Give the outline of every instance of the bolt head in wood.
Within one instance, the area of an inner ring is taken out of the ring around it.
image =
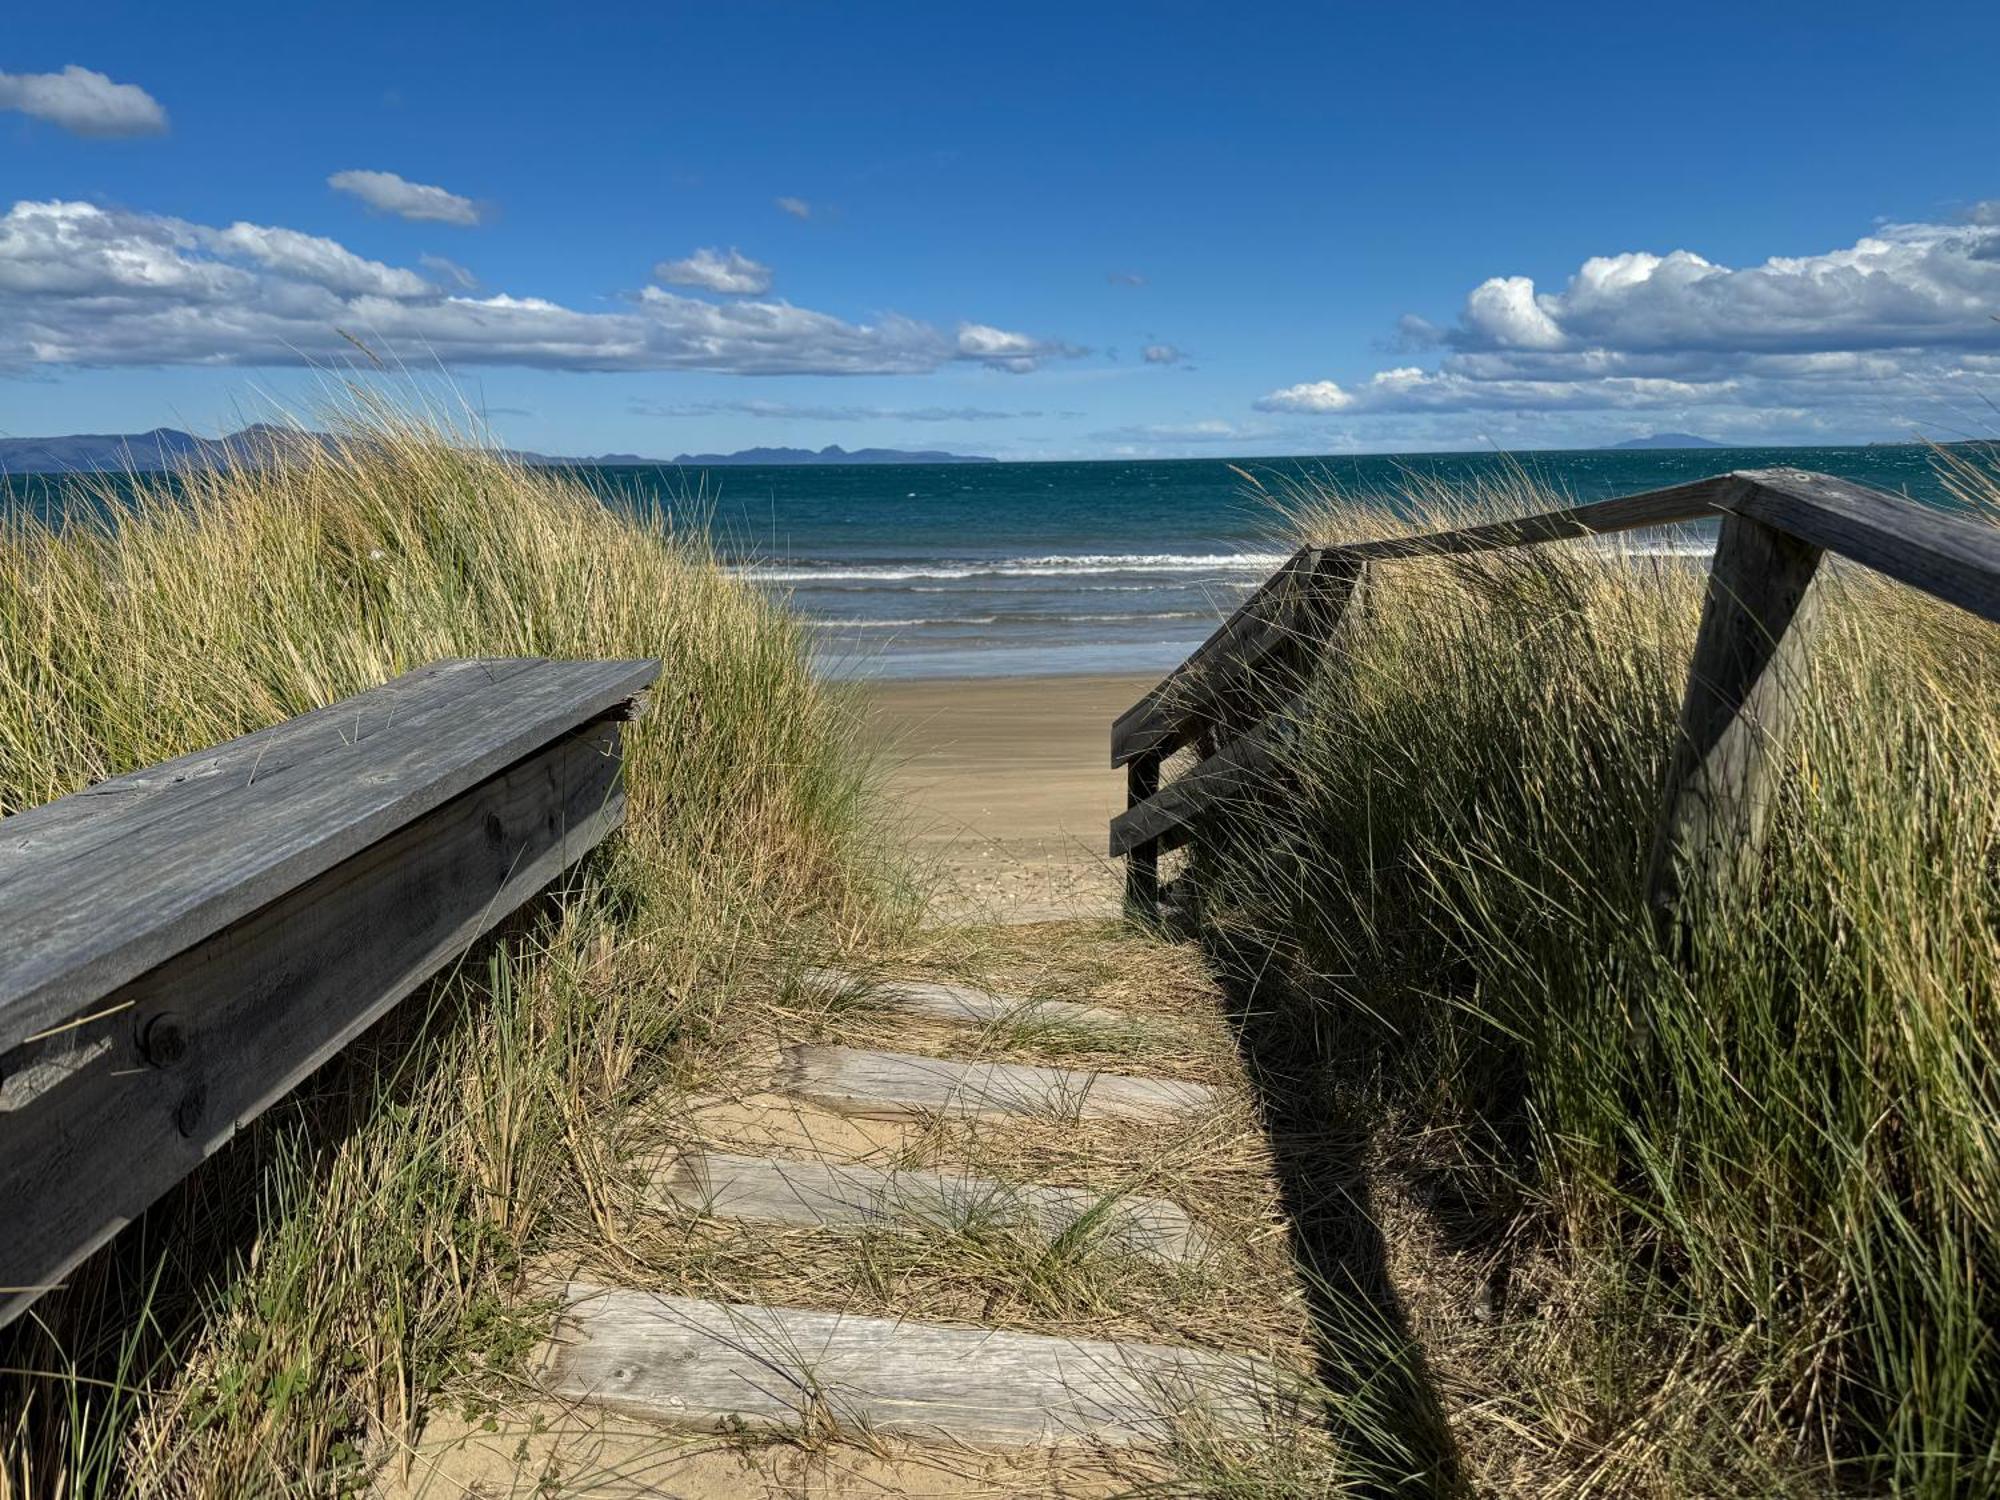
[[[140,1035],[140,1052],[147,1062],[155,1067],[169,1067],[186,1055],[188,1044],[186,1032],[178,1017],[170,1013],[162,1013],[152,1017],[145,1022]]]

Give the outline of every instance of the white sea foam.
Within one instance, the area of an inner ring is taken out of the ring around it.
[[[1162,621],[1199,620],[1220,620],[1220,611],[1165,611],[1155,612],[1058,614],[1054,613],[964,615],[899,618],[820,616],[814,620],[818,626],[832,630],[862,630],[892,628],[927,628],[1000,625],[1017,627],[1054,626],[1097,623],[1142,625]]]
[[[1161,574],[1270,573],[1286,561],[1286,553],[1173,554],[1167,553],[1054,555],[984,561],[947,559],[875,566],[838,563],[809,567],[757,564],[743,565],[734,570],[761,582],[822,584],[840,582],[881,583],[917,580],[955,580],[988,577],[1075,577],[1135,573]]]
[[[1243,552],[1192,554],[1165,553],[1052,555],[989,560],[944,559],[871,565],[837,561],[805,566],[767,563],[740,564],[731,571],[764,583],[812,585],[851,583],[864,585],[921,582],[956,584],[984,578],[1081,578],[1123,575],[1234,575],[1262,578],[1286,563],[1286,553]],[[1636,557],[1697,557],[1713,551],[1713,540],[1681,537],[1610,536],[1584,539],[1571,544]]]

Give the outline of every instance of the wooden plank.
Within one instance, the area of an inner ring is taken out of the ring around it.
[[[1184,1262],[1200,1259],[1208,1248],[1184,1209],[1167,1199],[1036,1184],[1011,1184],[971,1174],[693,1151],[681,1156],[653,1184],[661,1198],[709,1217],[815,1227],[864,1229],[884,1226],[947,1232],[990,1226],[1026,1231],[1051,1241],[1073,1234],[1083,1243],[1155,1259]]]
[[[1267,784],[1278,762],[1281,740],[1288,727],[1281,713],[1216,753],[1148,799],[1111,821],[1109,853],[1114,858],[1149,844],[1162,851],[1186,842],[1197,819],[1230,800],[1244,797]]]
[[[924,1112],[1037,1116],[1070,1119],[1113,1118],[1162,1121],[1212,1108],[1220,1100],[1215,1090],[1202,1085],[1172,1080],[1001,1063],[952,1061],[913,1055],[828,1046],[796,1045],[787,1048],[775,1082],[778,1089],[856,1115],[891,1119]]]
[[[1157,918],[1160,882],[1159,867],[1160,844],[1156,840],[1140,840],[1124,850],[1127,860],[1123,896],[1123,907],[1128,919],[1149,924]],[[1138,755],[1127,768],[1127,813],[1151,799],[1159,791],[1163,760],[1159,751],[1153,750]],[[1118,752],[1114,734],[1114,760]]]
[[[1468,554],[1530,544],[1616,534],[1632,530],[1681,523],[1712,517],[1721,503],[1743,488],[1738,476],[1726,473],[1671,487],[1549,512],[1442,532],[1338,546],[1337,550],[1347,557],[1367,561]]]
[[[1821,548],[1737,513],[1723,520],[1692,660],[1651,863],[1648,897],[1663,917],[1678,901],[1684,862],[1744,886],[1756,877],[1778,764],[1775,751],[1799,698],[1814,617],[1820,612],[1821,591],[1815,587]]]
[[[1736,476],[1748,486],[1727,508],[1813,545],[1883,573],[1988,620],[2000,622],[2000,528],[1827,475],[1786,468],[1742,472]]]
[[[860,992],[904,1012],[936,1020],[986,1025],[1003,1024],[1056,1025],[1083,1030],[1128,1030],[1143,1024],[1143,1018],[1113,1009],[1058,1000],[1010,996],[967,985],[928,980],[876,979],[836,970],[814,969],[804,975],[810,983],[839,992]]]
[[[1288,1400],[1282,1374],[1266,1359],[1144,1343],[1076,1340],[971,1327],[709,1301],[573,1283],[541,1376],[548,1393],[563,1400],[592,1402],[670,1425],[701,1430],[739,1423],[760,1430],[846,1431],[993,1446],[1080,1443],[1165,1445],[1185,1423],[1236,1436],[1262,1436]]]
[[[0,882],[24,859],[44,867],[110,846],[146,827],[155,817],[187,815],[206,800],[325,752],[368,739],[396,722],[448,723],[458,707],[503,685],[536,663],[525,659],[457,659],[432,662],[351,698],[318,708],[228,741],[101,781],[50,803],[24,809],[0,821]]]
[[[491,677],[491,662],[431,670],[419,685],[390,684],[310,716],[298,730],[274,731],[112,782],[0,822],[0,920],[11,940],[0,952],[0,1052],[91,1008],[112,990],[322,873],[537,749],[627,703],[654,678],[657,662],[525,662]]]
[[[372,1022],[602,839],[624,816],[619,779],[620,725],[601,722],[568,734],[104,997],[93,1019],[8,1056],[10,1072],[45,1047],[89,1056],[11,1097],[0,1111],[0,1204],[8,1205],[6,1231],[0,1239],[0,1323],[7,1320]]]

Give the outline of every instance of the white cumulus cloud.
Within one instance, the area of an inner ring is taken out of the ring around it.
[[[106,74],[71,64],[58,73],[28,74],[0,73],[0,110],[13,110],[50,122],[79,135],[106,138],[139,136],[163,133],[169,128],[166,110],[148,93],[137,85],[113,82]]]
[[[343,360],[352,354],[347,334],[390,356],[454,364],[500,364],[576,370],[698,370],[739,374],[916,374],[967,362],[1015,372],[1079,352],[1060,342],[971,323],[953,331],[891,313],[864,324],[774,299],[713,302],[648,285],[610,311],[580,311],[531,294],[468,295],[449,271],[434,277],[358,255],[332,240],[286,228],[239,222],[223,227],[86,203],[20,201],[0,217],[0,371],[40,366],[283,365]]]
[[[1035,369],[1051,357],[1074,357],[1086,352],[1073,346],[1055,343],[981,324],[960,324],[956,338],[957,357],[982,363],[994,368],[1020,373]]]
[[[657,280],[673,285],[690,286],[731,295],[760,294],[768,290],[772,282],[771,267],[751,259],[733,247],[725,253],[712,248],[700,248],[684,259],[660,262],[653,269]]]
[[[410,182],[394,172],[367,170],[342,170],[329,176],[326,183],[337,191],[350,194],[377,211],[415,221],[436,222],[466,227],[478,226],[484,217],[478,203],[438,186]]]
[[[1346,409],[1354,404],[1354,397],[1334,381],[1324,380],[1313,382],[1304,382],[1269,393],[1255,403],[1257,409],[1268,411],[1310,412],[1330,412]]]
[[[1969,409],[2000,372],[2000,210],[1981,202],[1956,223],[1892,224],[1824,253],[1730,268],[1687,249],[1593,256],[1552,290],[1518,274],[1490,277],[1469,292],[1454,324],[1442,328],[1410,315],[1398,326],[1404,347],[1442,349],[1434,368],[1402,365],[1356,381],[1308,380],[1271,391],[1253,404],[1263,411],[1352,417],[1431,412],[1629,412],[1705,419],[1725,429],[1879,430]]]

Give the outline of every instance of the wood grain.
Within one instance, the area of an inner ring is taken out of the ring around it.
[[[223,747],[120,778],[0,822],[0,923],[10,940],[0,952],[0,1052],[91,1008],[109,992],[357,854],[371,844],[576,728],[625,705],[655,677],[657,662],[447,662]]]
[[[775,1082],[779,1089],[847,1113],[868,1117],[897,1118],[920,1113],[1023,1115],[1061,1119],[1116,1118],[1163,1121],[1214,1107],[1220,1098],[1211,1087],[1180,1081],[1002,1063],[966,1062],[831,1046],[797,1045],[787,1048]]]
[[[1792,468],[1739,472],[1748,487],[1727,508],[1826,551],[1861,564],[1992,621],[2000,621],[2000,526],[1919,504],[1831,476]]]
[[[1187,841],[1198,818],[1226,802],[1245,798],[1268,784],[1279,757],[1285,725],[1282,713],[1245,734],[1110,823],[1109,853],[1113,858],[1148,845],[1158,850],[1168,850]]]
[[[1725,516],[1711,572],[1665,789],[1649,878],[1649,900],[1663,915],[1676,905],[1687,866],[1747,888],[1759,866],[1781,741],[1803,692],[1815,618],[1821,613],[1820,548],[1739,513]]]
[[[1102,1193],[1080,1188],[1005,1182],[966,1173],[751,1156],[697,1150],[682,1155],[652,1183],[660,1198],[708,1217],[803,1226],[852,1229],[896,1227],[935,1232],[975,1232],[988,1226],[1028,1232],[1050,1242],[1071,1234],[1084,1244],[1166,1261],[1196,1261],[1207,1252],[1203,1238],[1180,1205],[1158,1197]]]
[[[911,1014],[937,1020],[985,1025],[1008,1024],[1059,1026],[1080,1030],[1127,1031],[1142,1025],[1144,1018],[1110,1008],[1065,1001],[1006,995],[968,985],[929,980],[877,979],[836,970],[809,970],[805,977],[814,984],[839,993],[864,993],[872,1000]]]
[[[563,1400],[592,1402],[676,1426],[704,1430],[736,1422],[755,1429],[864,1432],[993,1446],[1032,1446],[1081,1442],[1164,1445],[1184,1420],[1240,1437],[1263,1434],[1272,1411],[1289,1403],[1277,1368],[1263,1359],[1143,1343],[1067,1339],[971,1327],[708,1301],[573,1283],[541,1376],[548,1393]]]
[[[30,1046],[89,1051],[89,1058],[0,1115],[0,1203],[7,1206],[0,1242],[0,1323],[7,1321],[277,1099],[604,837],[623,817],[618,723],[602,722],[570,733],[101,998],[93,1019]]]

